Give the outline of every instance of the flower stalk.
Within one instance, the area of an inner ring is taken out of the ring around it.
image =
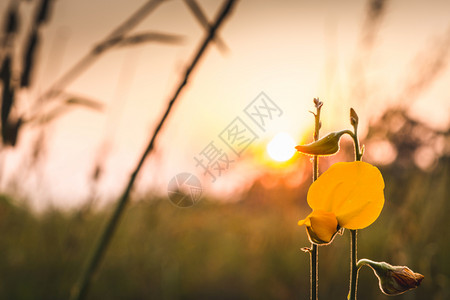
[[[350,230],[351,236],[350,247],[351,251],[350,274],[350,281],[349,294],[348,299],[353,300],[357,300],[357,288],[358,278],[357,255],[357,230]],[[354,109],[352,107],[350,110],[350,122],[353,127],[354,131],[351,135],[354,143],[355,153],[355,161],[361,161],[362,156],[362,152],[359,145],[358,134],[358,128],[359,118]]]
[[[351,236],[351,241],[350,245],[351,249],[351,260],[350,273],[351,271],[350,280],[350,291],[348,299],[352,300],[356,300],[357,298],[357,284],[358,278],[357,257],[357,230],[350,230]]]
[[[311,244],[310,259],[310,272],[311,276],[310,283],[310,300],[318,300],[318,245],[314,243]],[[314,102],[316,110],[316,113],[313,113],[315,118],[315,122],[314,139],[315,142],[319,140],[319,132],[321,127],[320,114],[323,103],[318,98],[314,98]],[[318,156],[314,154],[313,159],[313,182],[317,180],[319,175],[318,162]]]

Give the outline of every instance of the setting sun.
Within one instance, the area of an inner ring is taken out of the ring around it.
[[[294,140],[288,133],[284,132],[279,132],[267,145],[267,151],[270,157],[274,160],[279,162],[283,162],[289,160],[294,154],[296,152],[295,147],[296,144]]]

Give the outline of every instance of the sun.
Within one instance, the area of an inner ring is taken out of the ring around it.
[[[290,159],[295,154],[296,150],[295,148],[296,144],[294,140],[287,132],[281,132],[276,135],[273,138],[267,145],[267,152],[272,159],[278,162],[284,162]]]

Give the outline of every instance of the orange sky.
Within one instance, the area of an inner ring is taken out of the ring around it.
[[[220,143],[219,135],[237,116],[246,122],[244,108],[263,91],[279,106],[283,114],[271,121],[265,131],[257,131],[258,137],[250,146],[261,149],[278,131],[285,131],[298,138],[312,126],[312,98],[319,97],[325,102],[322,133],[348,127],[348,109],[354,107],[362,119],[361,130],[363,134],[368,123],[387,107],[398,104],[406,85],[418,72],[417,63],[436,41],[450,31],[450,1],[389,1],[378,28],[373,48],[369,53],[362,52],[361,44],[367,7],[366,1],[269,1],[241,0],[219,34],[230,50],[224,56],[215,46],[209,49],[183,93],[159,139],[154,158],[147,163],[138,189],[142,191],[152,185],[164,189],[170,179],[179,172],[190,172],[206,180],[193,159],[212,141],[225,149],[226,145]],[[162,5],[132,32],[154,31],[184,35],[183,45],[150,44],[108,51],[74,82],[68,86],[67,91],[101,101],[105,106],[103,113],[77,108],[49,126],[47,156],[43,169],[28,179],[24,191],[32,191],[34,201],[65,205],[75,205],[84,202],[89,193],[89,174],[105,140],[109,142],[105,172],[99,191],[104,199],[116,197],[136,163],[184,68],[205,33],[182,1],[169,1]],[[31,101],[145,1],[81,0],[77,1],[56,1],[50,22],[43,30],[43,43],[39,53],[40,58],[33,89],[21,95],[21,103]],[[436,80],[410,103],[412,115],[427,119],[433,127],[444,128],[449,127],[450,95],[448,88],[449,70],[445,69]],[[222,190],[228,186],[239,187],[248,174],[258,173],[258,167],[247,168],[237,165],[233,176],[222,176],[213,184],[207,184],[209,191]],[[20,165],[30,134],[24,133],[17,153],[7,153],[6,174],[12,174]],[[221,2],[199,1],[211,21]],[[354,70],[359,60],[363,62],[363,73]],[[31,4],[23,3],[23,11],[33,11]],[[0,8],[3,17],[7,1],[2,1]],[[366,92],[361,94],[362,84]]]

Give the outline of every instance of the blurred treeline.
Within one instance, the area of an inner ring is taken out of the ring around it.
[[[166,199],[149,195],[132,203],[124,216],[90,292],[88,299],[309,299],[309,257],[299,249],[309,245],[304,229],[296,225],[297,220],[309,213],[305,198],[309,180],[293,188],[282,183],[270,188],[264,186],[262,177],[239,201],[231,203],[218,202],[213,199],[204,199],[195,206],[187,209],[176,208]],[[403,165],[401,158],[381,168],[386,184],[386,204],[379,219],[372,226],[359,232],[359,257],[388,262],[398,265],[407,265],[415,271],[424,274],[425,278],[420,287],[401,296],[396,299],[449,299],[450,265],[450,228],[449,177],[450,160],[447,152],[440,156],[431,170],[425,171],[412,164]],[[1,196],[0,209],[0,299],[66,299],[111,211],[109,207],[103,209],[67,212],[51,209],[38,215],[8,196]],[[331,246],[320,247],[320,298],[325,299],[345,299],[348,291],[349,261],[349,235],[347,231],[342,237],[337,237]],[[379,290],[377,281],[369,268],[360,271],[359,299],[387,299]],[[385,119],[373,126],[371,133],[378,131],[387,123]],[[392,142],[395,147],[403,145],[403,139],[397,136]],[[299,164],[308,163],[308,157],[298,159]]]

